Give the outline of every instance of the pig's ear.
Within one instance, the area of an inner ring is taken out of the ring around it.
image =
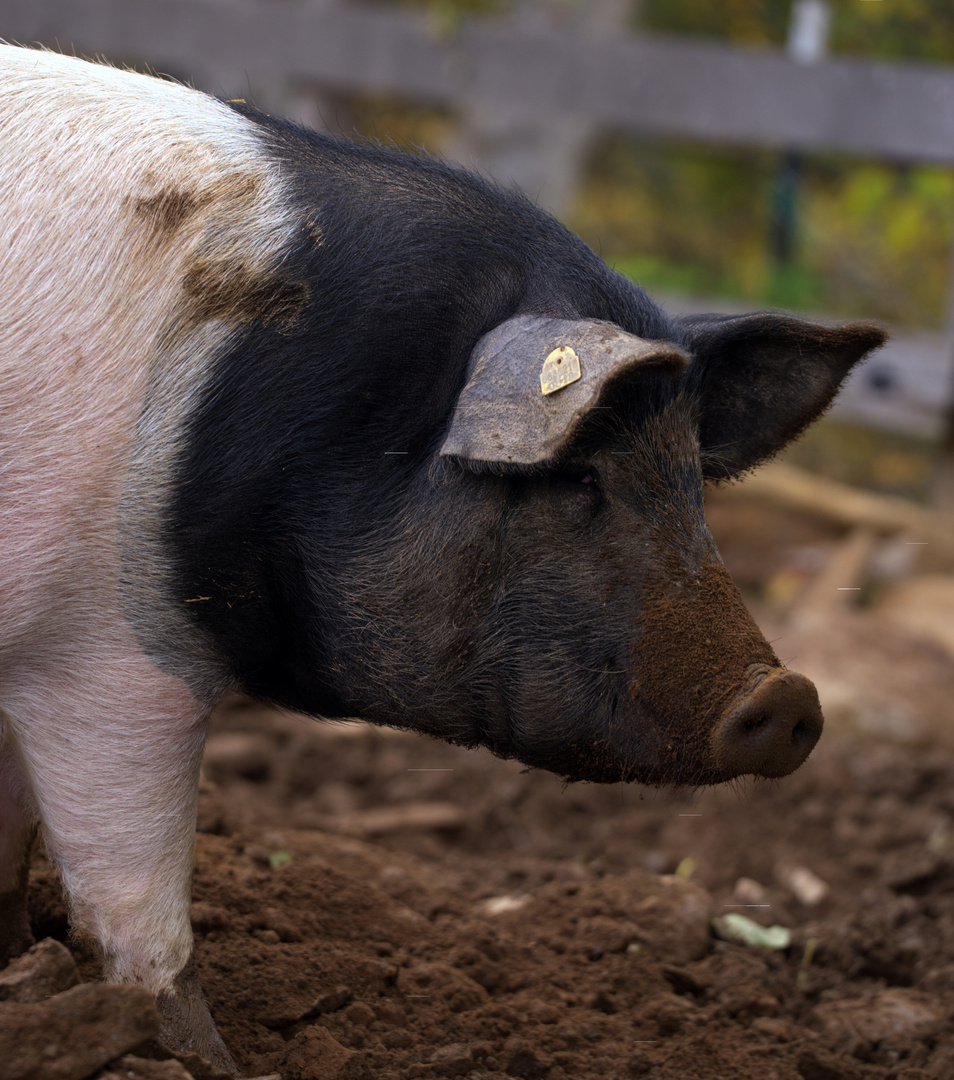
[[[519,316],[506,321],[479,340],[469,360],[466,383],[460,394],[440,455],[501,466],[533,467],[556,462],[587,414],[599,404],[609,386],[637,370],[651,367],[679,374],[688,366],[689,356],[674,344],[647,340],[626,333],[613,324],[600,321],[574,321],[532,316]]]
[[[709,480],[725,480],[744,472],[778,452],[827,409],[851,367],[888,338],[883,328],[869,322],[830,326],[774,312],[739,316],[695,315],[674,319],[694,357],[685,377],[686,389],[698,399],[700,410],[700,434],[703,474]]]

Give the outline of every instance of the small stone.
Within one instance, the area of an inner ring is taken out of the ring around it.
[[[445,1045],[437,1050],[431,1055],[431,1064],[439,1074],[448,1077],[463,1076],[470,1070],[474,1062],[472,1051],[467,1045],[459,1043]]]
[[[828,884],[806,867],[797,866],[790,868],[781,868],[776,872],[779,879],[790,891],[799,902],[807,907],[815,906],[827,897],[830,891]]]
[[[503,895],[490,898],[481,903],[480,910],[485,914],[493,916],[520,910],[528,903],[529,897],[525,895]]]
[[[741,904],[761,904],[766,902],[767,893],[765,887],[755,880],[747,877],[740,877],[735,884],[733,891],[733,896],[738,899]]]

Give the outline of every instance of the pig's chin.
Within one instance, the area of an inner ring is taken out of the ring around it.
[[[547,770],[569,782],[634,783],[657,787],[672,786],[706,786],[733,778],[695,744],[665,735],[652,721],[621,719],[618,714],[600,721],[594,718],[584,726],[599,733],[591,737],[577,727],[576,736],[557,739],[528,737],[527,733],[518,734],[505,748],[498,740],[490,747],[500,756],[517,759],[529,767]]]
[[[719,783],[734,778],[714,765],[707,765],[677,752],[653,753],[644,747],[634,756],[613,745],[608,739],[562,747],[557,756],[520,753],[518,758],[531,767],[545,768],[569,782],[618,783],[634,783],[657,787],[699,787]]]

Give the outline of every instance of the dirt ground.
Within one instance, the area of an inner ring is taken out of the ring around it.
[[[448,1078],[580,1080],[840,1080],[949,1078],[954,1069],[954,656],[867,611],[829,610],[822,622],[793,618],[791,577],[820,575],[847,543],[837,531],[730,503],[712,508],[713,527],[783,657],[798,669],[802,652],[835,712],[819,747],[798,773],[778,782],[744,782],[696,793],[564,784],[552,776],[418,737],[359,725],[321,724],[235,702],[216,717],[205,761],[193,913],[202,982],[223,1036],[246,1075],[325,1080]],[[76,1024],[58,1061],[21,1068],[16,1077],[206,1077],[197,1063],[160,1062],[133,1037],[93,1066],[64,1067],[95,1029]],[[38,844],[30,900],[35,936],[68,942],[65,905]],[[727,915],[786,930],[763,945],[733,941]],[[84,981],[97,975],[93,957],[73,947]]]

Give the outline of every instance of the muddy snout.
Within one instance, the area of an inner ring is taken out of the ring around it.
[[[819,739],[823,726],[823,718],[817,692],[813,683],[801,674],[782,668],[774,668],[755,673],[743,695],[736,700],[719,722],[711,737],[712,753],[728,777],[751,774],[769,778],[783,777],[803,763]]]

